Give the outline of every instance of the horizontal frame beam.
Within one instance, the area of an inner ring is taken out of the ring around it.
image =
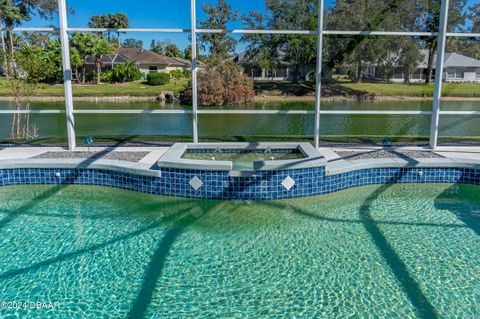
[[[327,30],[323,31],[324,36],[325,35],[350,35],[373,36],[438,36],[438,32],[410,32],[404,31],[406,32],[400,31],[401,32],[393,31],[344,31],[330,30]]]
[[[192,29],[184,28],[122,28],[118,29],[112,28],[66,28],[67,32],[114,32],[125,33],[129,32],[138,33],[190,33]],[[270,34],[315,35],[319,33],[315,30],[268,30],[246,29],[196,29],[196,33],[213,33],[236,34]],[[373,36],[438,36],[438,32],[433,32],[381,31],[353,31],[325,30],[320,32],[325,35],[350,35]],[[15,28],[0,28],[0,31],[25,32],[59,32],[59,27],[17,27]],[[480,37],[480,33],[461,33],[449,32],[451,33],[446,33],[447,37],[469,37],[473,38]]]
[[[315,114],[315,110],[198,110],[197,113],[200,114],[227,115],[236,114],[283,115],[306,115]],[[319,114],[334,115],[431,115],[433,111],[412,111],[390,110],[386,111],[378,110],[321,110]],[[193,114],[193,110],[136,110],[132,109],[122,110],[79,110],[77,109],[72,112],[75,114]],[[0,110],[0,114],[61,114],[65,113],[65,110]],[[460,115],[464,116],[471,115],[480,115],[480,110],[478,111],[440,111],[439,115]]]
[[[21,32],[60,32],[60,28],[56,27],[18,27],[14,28],[0,28],[0,31],[4,31]]]
[[[65,110],[0,110],[0,114],[61,114],[65,113]]]
[[[268,30],[248,29],[196,29],[197,33],[212,33],[235,34],[283,34],[304,35],[315,35],[319,32],[312,30]]]
[[[473,38],[480,37],[480,33],[448,33],[447,31],[446,36],[449,37],[471,37]]]
[[[114,109],[116,110],[74,110],[75,115],[76,114],[192,114],[192,110],[118,110]]]
[[[184,29],[176,28],[172,29],[168,28],[122,28],[118,29],[112,28],[68,28],[67,31],[70,32],[116,32],[120,33],[133,32],[158,33],[189,33],[191,29]]]

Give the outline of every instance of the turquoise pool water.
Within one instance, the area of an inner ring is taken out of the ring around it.
[[[480,186],[440,184],[423,185],[393,185],[360,187],[325,196],[282,201],[257,202],[235,201],[205,201],[167,198],[113,189],[89,186],[17,186],[0,188],[0,301],[27,303],[27,309],[8,309],[3,302],[0,317],[13,316],[28,318],[359,318],[480,318]],[[34,302],[58,304],[52,309],[29,309]]]

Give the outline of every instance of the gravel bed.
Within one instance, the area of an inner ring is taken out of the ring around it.
[[[88,159],[101,159],[116,160],[134,162],[138,162],[143,158],[151,152],[130,152],[126,151],[104,152],[84,152],[76,151],[72,152],[62,151],[60,152],[48,152],[38,155],[32,158],[47,159],[69,158]]]
[[[444,158],[444,157],[432,152],[426,151],[403,151],[381,150],[374,150],[372,151],[335,151],[340,157],[346,160],[358,160],[369,159],[390,158],[395,159],[399,158],[403,159],[428,158]]]

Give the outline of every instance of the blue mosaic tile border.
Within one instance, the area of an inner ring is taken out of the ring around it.
[[[0,186],[31,184],[66,184],[106,186],[159,195],[192,198],[215,199],[236,199],[267,200],[293,198],[326,194],[353,187],[374,184],[409,183],[459,183],[480,185],[480,170],[464,168],[377,168],[360,170],[326,177],[324,167],[305,169],[257,172],[255,177],[230,177],[226,171],[214,171],[171,169],[161,169],[161,177],[145,176],[107,170],[93,169],[0,169]],[[189,182],[195,175],[204,183],[198,190],[194,190]],[[289,176],[296,182],[289,191],[281,184]]]

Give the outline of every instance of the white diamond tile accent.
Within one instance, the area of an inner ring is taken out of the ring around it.
[[[195,190],[198,190],[203,184],[203,182],[196,176],[195,176],[189,181],[189,185]]]
[[[282,184],[282,185],[288,192],[295,184],[295,182],[290,176],[286,176],[288,177],[284,179],[281,184]]]

